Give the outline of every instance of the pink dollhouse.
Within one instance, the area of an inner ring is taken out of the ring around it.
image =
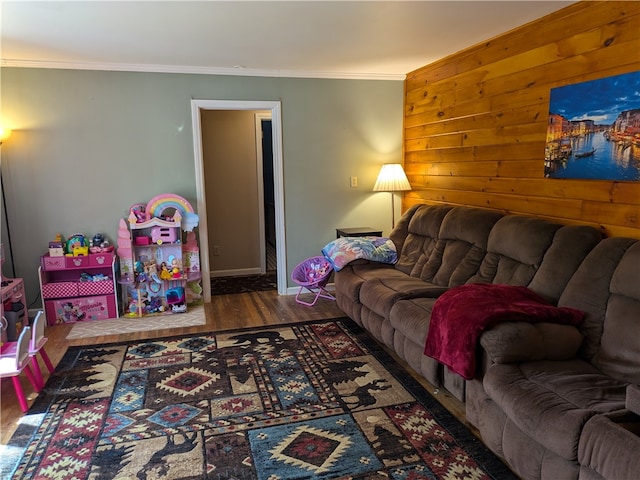
[[[187,311],[188,306],[202,302],[202,295],[199,251],[193,230],[198,224],[198,218],[189,202],[179,195],[171,194],[162,194],[151,199],[147,205],[137,204],[132,206],[127,220],[121,219],[118,232],[118,248],[117,252],[120,262],[120,277],[119,282],[122,286],[122,303],[125,316],[138,317],[148,315],[181,313]]]

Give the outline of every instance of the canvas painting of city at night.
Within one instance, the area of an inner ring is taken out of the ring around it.
[[[624,181],[640,181],[640,72],[629,73],[551,89],[548,125],[545,149],[544,175],[548,178],[565,179],[590,179]]]

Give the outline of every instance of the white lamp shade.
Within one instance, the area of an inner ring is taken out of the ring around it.
[[[0,127],[0,146],[4,141],[8,140],[12,133],[11,129],[4,127]]]
[[[410,184],[401,164],[384,164],[381,169],[373,188],[373,191],[382,191],[386,192],[403,191],[411,190]]]

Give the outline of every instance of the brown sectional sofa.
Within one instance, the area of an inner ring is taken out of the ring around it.
[[[587,226],[565,226],[540,219],[466,207],[415,205],[406,212],[390,235],[400,255],[394,266],[356,260],[335,274],[335,290],[338,307],[390,348],[433,385],[444,388],[466,403],[467,419],[478,428],[485,443],[508,462],[514,472],[525,479],[640,479],[640,327],[640,241],[620,238],[603,239],[598,230]],[[485,283],[525,286],[555,305],[577,308],[586,314],[580,327],[547,323],[503,322],[480,335],[476,377],[467,381],[423,353],[432,309],[439,296],[450,288],[469,283]]]

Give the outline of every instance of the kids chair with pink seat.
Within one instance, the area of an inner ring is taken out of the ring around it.
[[[48,340],[45,334],[46,319],[42,310],[39,310],[36,315],[32,327],[32,334],[29,346],[29,353],[33,360],[35,373],[40,382],[40,386],[44,388],[44,381],[40,367],[36,357],[39,353],[50,374],[54,372],[54,368],[44,348],[44,346]]]
[[[319,297],[334,300],[336,298],[324,288],[328,282],[333,269],[332,264],[323,256],[317,256],[306,259],[296,266],[292,272],[291,277],[294,282],[300,286],[300,288],[295,299],[298,303],[308,306],[314,306]],[[315,294],[314,302],[305,302],[299,298],[305,289]]]
[[[36,392],[40,392],[41,388],[38,380],[31,369],[30,365],[32,358],[29,353],[29,345],[31,338],[31,327],[24,327],[16,343],[15,353],[12,355],[7,354],[0,357],[0,379],[11,378],[17,395],[20,406],[23,412],[27,412],[28,408],[28,404],[19,377],[23,370]]]
[[[45,331],[46,319],[41,309],[36,315],[31,327],[32,334],[29,344],[29,354],[33,359],[33,365],[35,376],[41,388],[44,387],[44,379],[37,357],[39,353],[50,374],[54,372],[54,368],[44,348],[48,338],[44,336]],[[10,342],[7,344],[3,345],[0,356],[14,356],[18,342]]]

